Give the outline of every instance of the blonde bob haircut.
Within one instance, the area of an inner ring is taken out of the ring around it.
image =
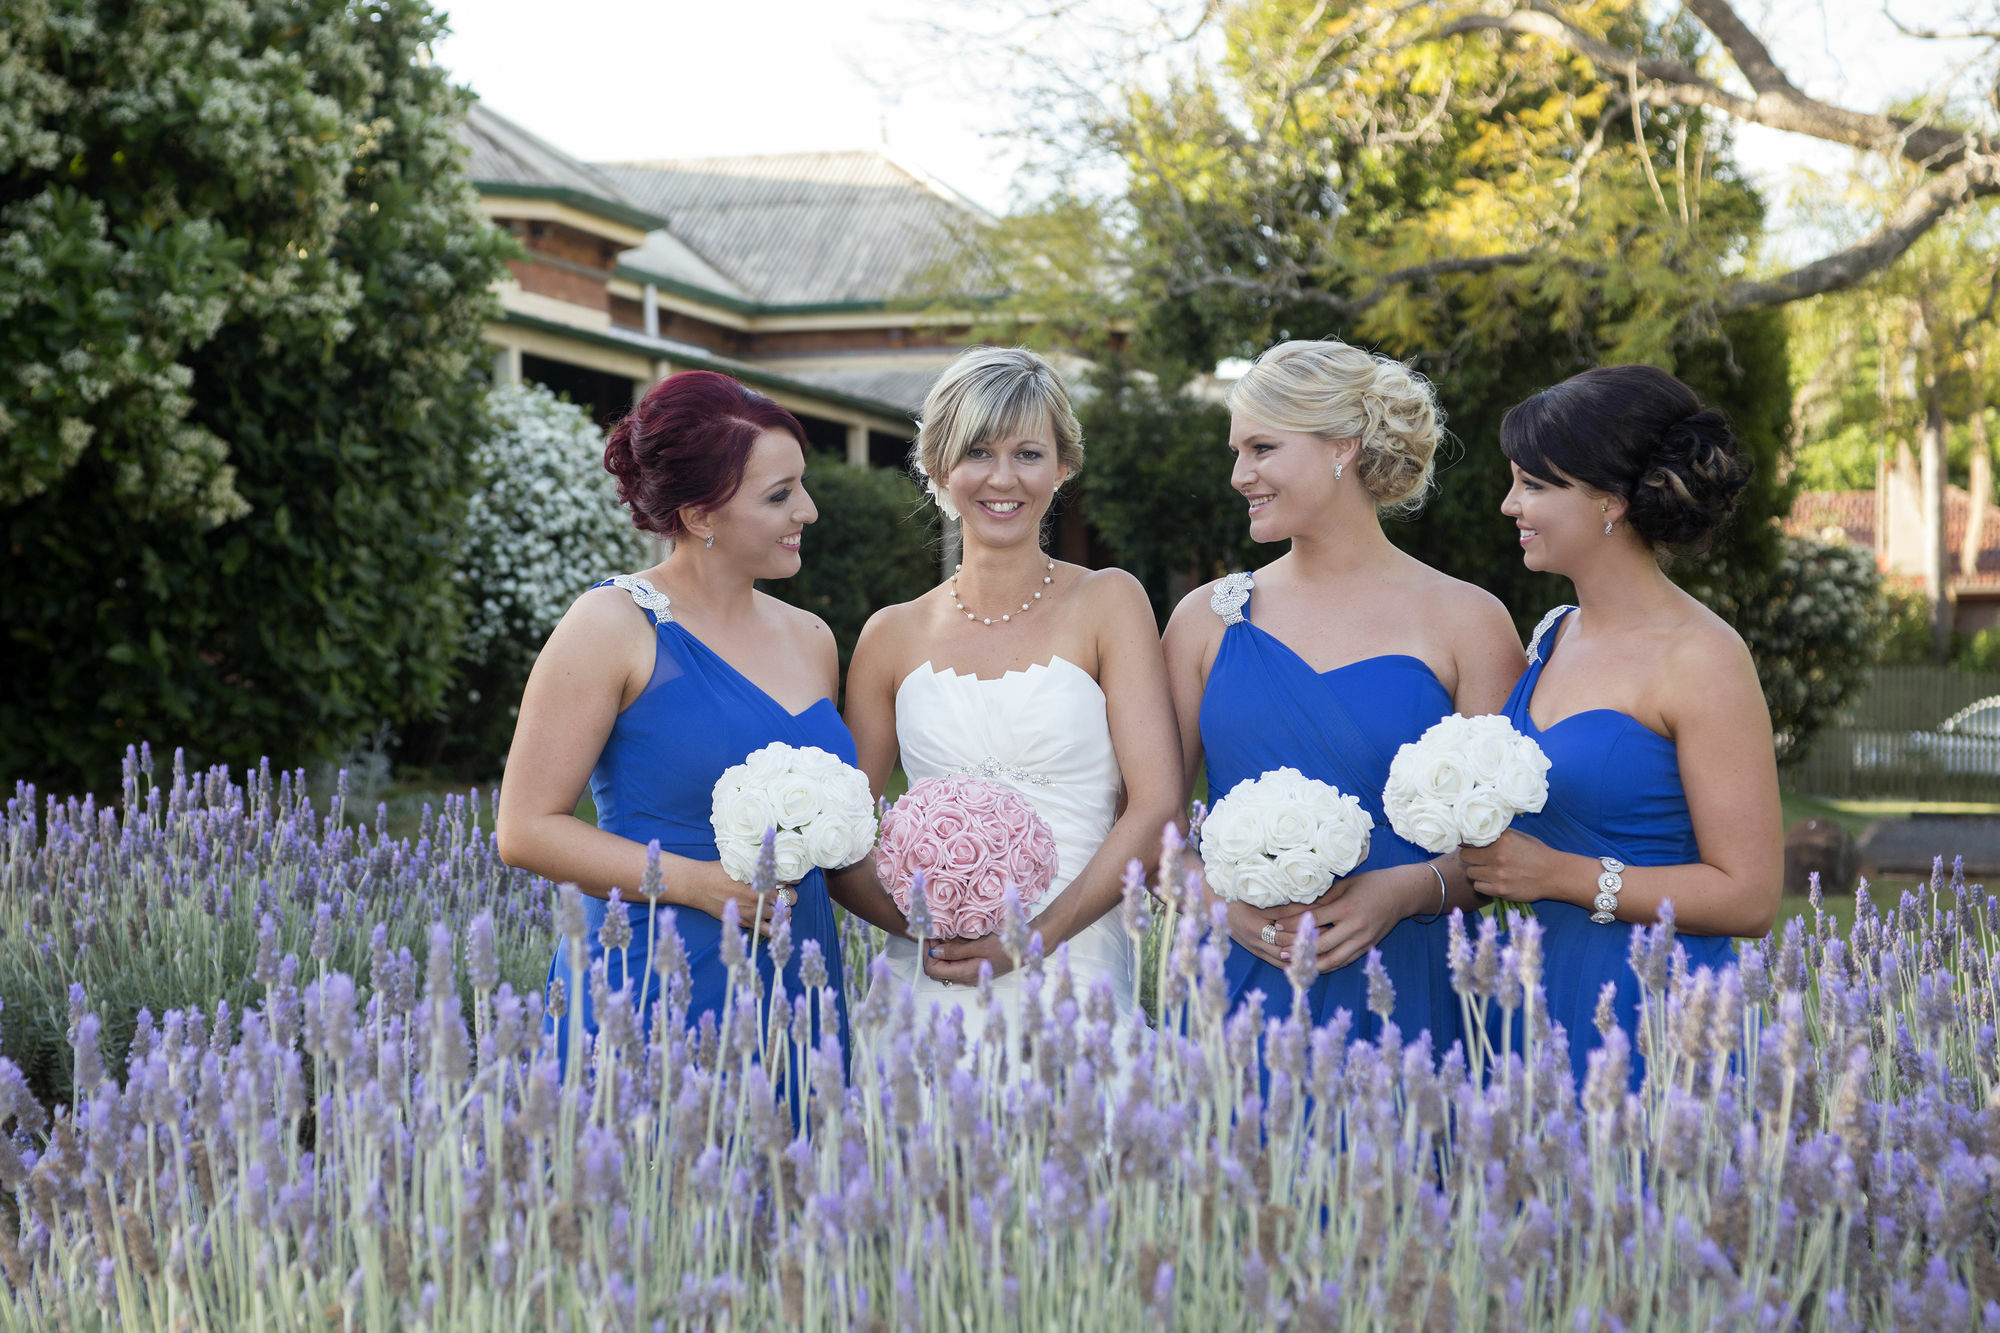
[[[1309,433],[1329,442],[1358,439],[1361,447],[1354,470],[1379,509],[1411,514],[1420,509],[1433,478],[1433,462],[1440,439],[1442,416],[1429,381],[1403,363],[1332,339],[1287,341],[1268,348],[1226,394],[1231,413],[1278,430]]]
[[[1029,349],[982,346],[965,350],[940,376],[926,398],[912,455],[913,465],[940,509],[950,518],[958,518],[941,485],[974,446],[1034,434],[1047,427],[1053,437],[1057,460],[1073,479],[1083,463],[1082,431],[1060,377],[1044,358]]]

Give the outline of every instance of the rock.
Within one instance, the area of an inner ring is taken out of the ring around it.
[[[1840,823],[1826,819],[1806,819],[1798,822],[1787,832],[1784,845],[1783,893],[1788,896],[1805,896],[1809,891],[1809,875],[1818,872],[1823,892],[1828,894],[1851,893],[1861,869],[1856,841]]]

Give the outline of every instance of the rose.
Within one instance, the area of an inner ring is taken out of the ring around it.
[[[1282,803],[1266,809],[1261,820],[1264,848],[1272,853],[1309,844],[1315,831],[1315,821],[1309,817],[1303,805],[1288,795],[1279,798]]]
[[[1441,854],[1452,850],[1460,843],[1459,824],[1453,807],[1433,798],[1423,797],[1405,805],[1399,803],[1389,809],[1392,828],[1400,837],[1430,852]],[[1385,806],[1392,805],[1385,798]]]
[[[1272,858],[1271,873],[1273,880],[1284,888],[1286,902],[1309,902],[1324,893],[1333,877],[1322,859],[1307,845],[1284,848]]]
[[[1458,749],[1463,767],[1478,784],[1489,786],[1496,784],[1507,767],[1511,752],[1512,728],[1506,725],[1504,719],[1494,719],[1501,722],[1504,729],[1475,725],[1471,726]]]
[[[1516,747],[1510,761],[1500,775],[1496,788],[1502,799],[1517,813],[1532,813],[1541,811],[1546,803],[1548,788],[1546,775],[1550,762],[1541,749],[1530,741],[1526,747],[1532,754],[1521,753],[1523,747]]]
[[[738,842],[743,841],[760,842],[764,832],[778,822],[765,790],[758,786],[739,786],[726,792],[719,782],[711,822],[719,843],[725,841]]]
[[[1288,887],[1279,875],[1271,861],[1259,857],[1240,867],[1236,878],[1235,893],[1236,898],[1254,907],[1267,908],[1279,906],[1291,901]]]
[[[999,913],[987,908],[967,908],[961,911],[955,924],[959,938],[976,938],[993,933],[999,925]]]
[[[807,855],[813,865],[831,869],[838,869],[852,862],[856,858],[851,854],[852,838],[849,827],[837,819],[823,816],[809,824],[803,831]]]
[[[1495,790],[1482,788],[1469,792],[1459,798],[1453,812],[1461,841],[1470,845],[1483,847],[1491,844],[1505,831],[1511,822],[1514,812]]]
[[[769,786],[770,798],[778,826],[789,829],[802,829],[820,813],[825,803],[823,785],[810,774],[792,772],[782,776]]]
[[[953,876],[968,882],[976,878],[983,869],[988,857],[987,849],[968,831],[944,837],[941,847],[941,859],[934,865],[937,873]]]
[[[1262,851],[1263,831],[1256,820],[1250,818],[1247,805],[1231,806],[1226,796],[1210,813],[1202,828],[1201,853],[1204,861],[1217,860],[1229,863],[1241,863]],[[1235,790],[1245,790],[1242,783]]]
[[[739,767],[745,769],[744,780],[746,785],[765,786],[783,776],[791,770],[796,752],[792,747],[779,743],[772,743],[752,752]]]
[[[1397,760],[1401,761],[1406,753],[1411,755],[1408,779],[1417,790],[1448,799],[1454,799],[1474,786],[1472,775],[1467,771],[1458,754],[1445,746],[1419,744],[1414,748],[1407,746],[1398,753]]]
[[[797,884],[814,868],[808,852],[805,835],[795,830],[780,830],[776,833],[774,846],[777,880],[782,883]]]

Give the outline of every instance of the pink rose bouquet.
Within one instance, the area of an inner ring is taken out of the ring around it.
[[[919,872],[924,875],[932,938],[976,938],[999,929],[1006,884],[1014,884],[1024,905],[1033,906],[1050,887],[1057,869],[1057,851],[1052,830],[1027,799],[1002,784],[966,777],[934,777],[918,782],[886,812],[875,854],[878,873],[901,911],[910,912],[912,883]]]

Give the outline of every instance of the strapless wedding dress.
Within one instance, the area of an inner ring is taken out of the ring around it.
[[[1052,829],[1058,853],[1057,871],[1049,891],[1029,909],[1031,918],[1047,907],[1092,859],[1115,820],[1122,787],[1101,687],[1084,669],[1060,657],[988,680],[923,663],[903,680],[896,695],[896,724],[903,768],[912,784],[934,776],[966,775],[1003,783],[1029,800]],[[1115,908],[1067,941],[1069,967],[1078,993],[1100,984],[1107,986],[1121,1018],[1133,1010],[1135,965],[1134,949]],[[933,1004],[955,1004],[964,1011],[966,1036],[973,1039],[986,1019],[975,987],[941,984],[922,973],[914,942],[892,937],[888,953],[897,982],[911,986],[921,1009]],[[1019,1003],[1022,976],[1011,971],[994,979],[994,992],[1005,1002]]]

